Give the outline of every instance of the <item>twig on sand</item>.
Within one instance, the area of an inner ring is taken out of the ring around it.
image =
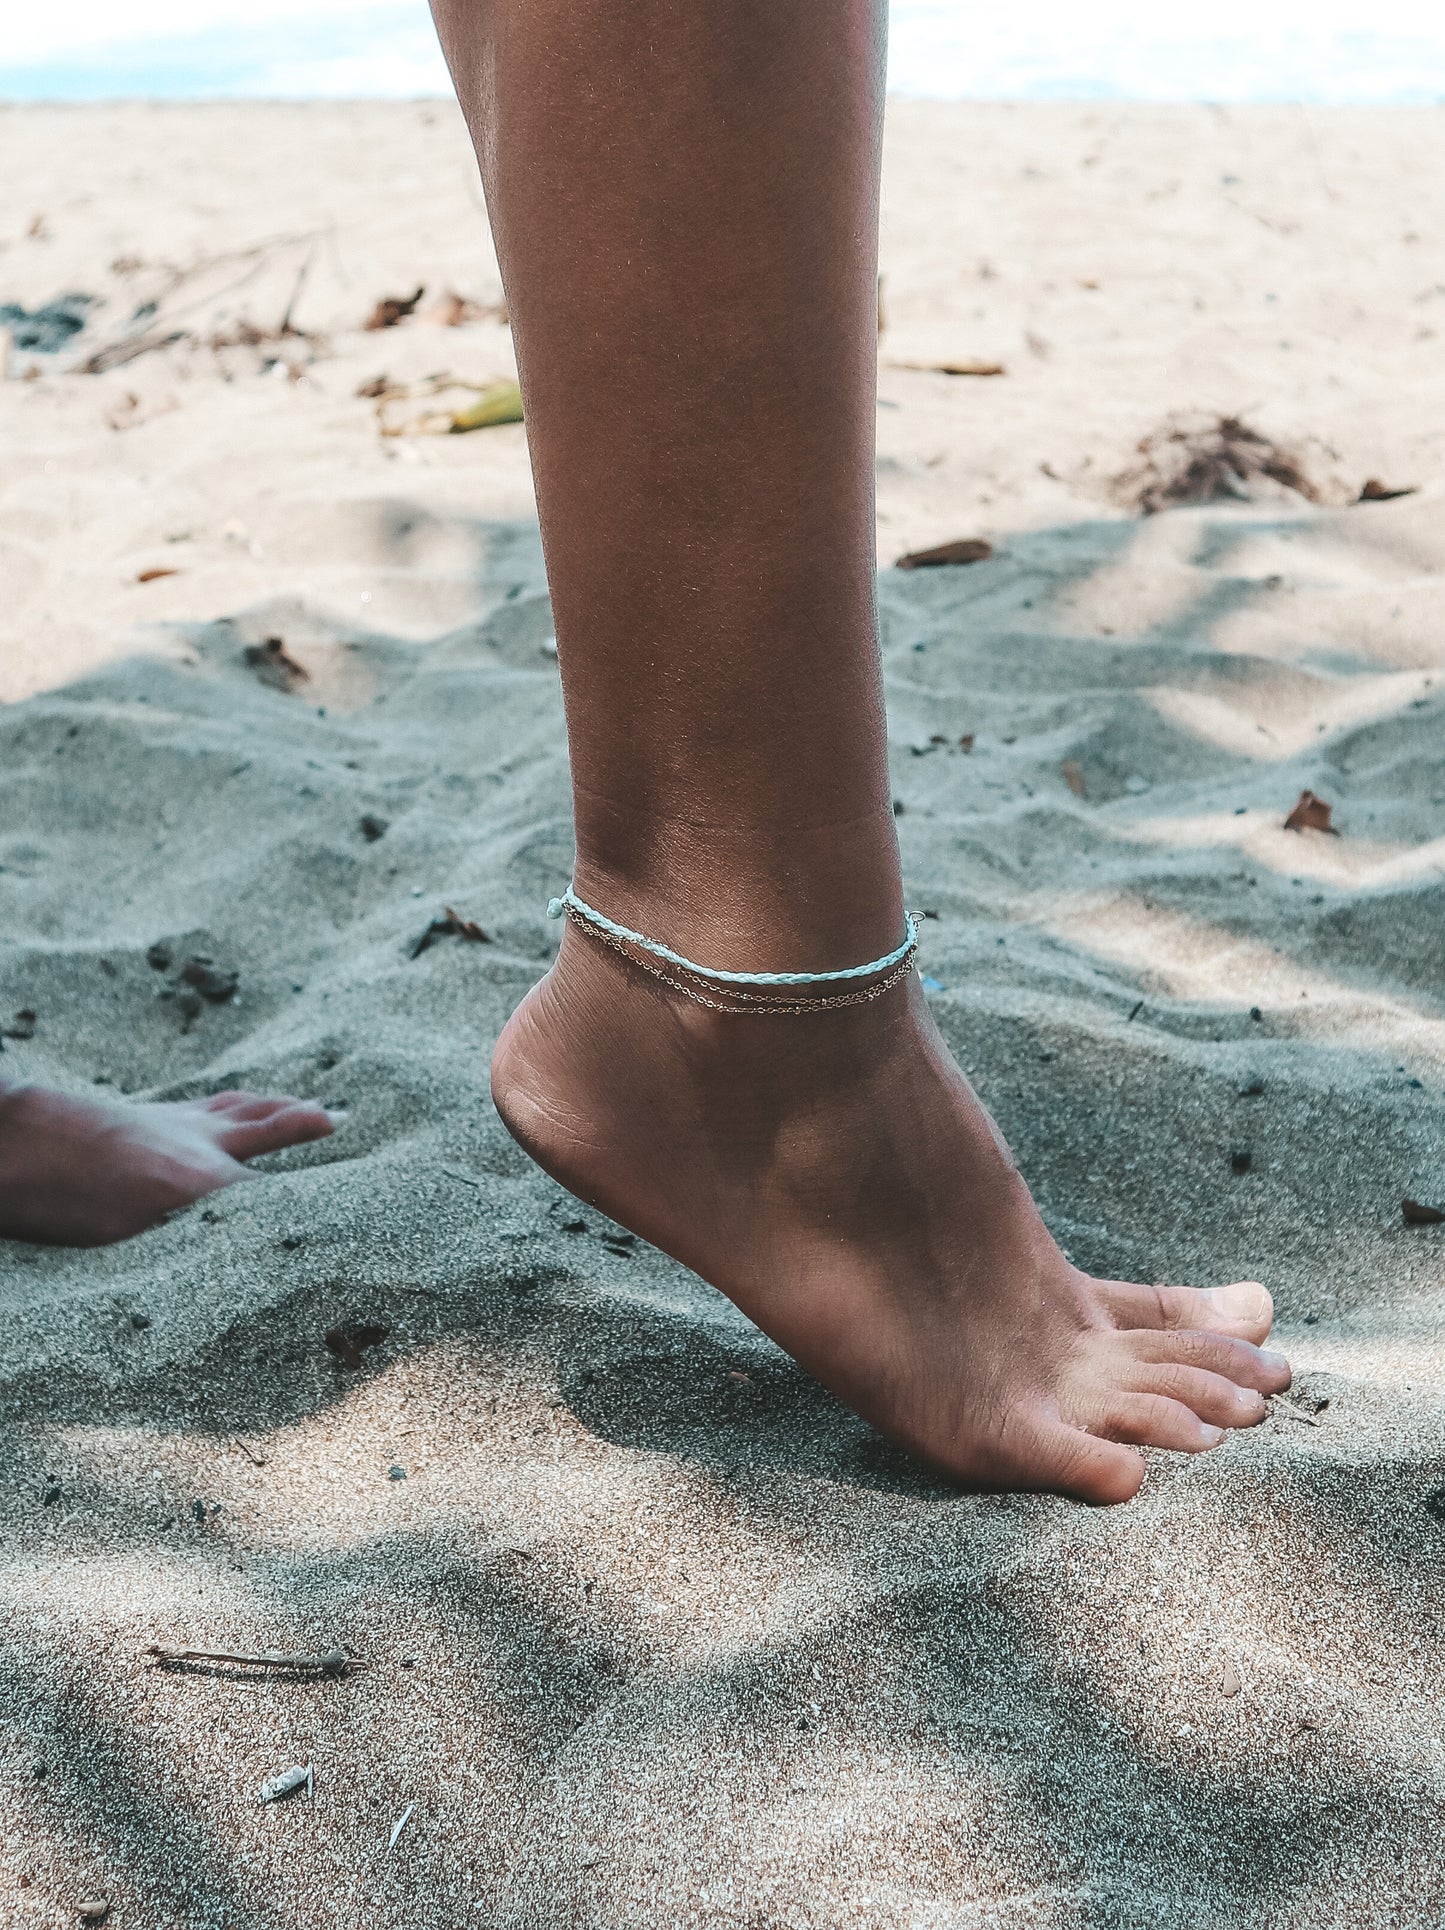
[[[151,1643],[143,1652],[154,1658],[159,1666],[180,1671],[203,1670],[209,1665],[246,1667],[339,1679],[357,1668],[366,1666],[364,1658],[352,1656],[339,1647],[317,1654],[273,1651],[251,1652],[216,1651],[190,1648],[170,1649]]]
[[[1320,1426],[1320,1421],[1318,1415],[1306,1411],[1279,1393],[1272,1397],[1274,1406],[1289,1418],[1310,1426]]]
[[[388,1853],[394,1849],[401,1835],[413,1813],[415,1806],[414,1802],[408,1804],[391,1828],[387,1849]]]

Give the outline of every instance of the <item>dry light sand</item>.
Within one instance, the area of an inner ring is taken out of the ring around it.
[[[556,941],[542,908],[570,867],[565,748],[523,429],[383,440],[362,383],[508,374],[511,338],[497,319],[360,331],[379,295],[499,295],[463,134],[447,107],[13,109],[0,115],[0,300],[103,297],[68,353],[13,356],[0,404],[0,1002],[10,1074],[175,1097],[242,1083],[315,1094],[345,1113],[338,1133],[141,1239],[98,1254],[0,1246],[0,1922],[40,1930],[105,1897],[117,1930],[668,1930],[671,1925],[1206,1929],[1438,1925],[1445,1907],[1440,1575],[1445,1557],[1445,1229],[1403,1223],[1402,1197],[1445,1203],[1445,114],[898,106],[890,132],[879,438],[881,592],[902,848],[938,1015],[1076,1259],[1144,1279],[1267,1279],[1300,1381],[1261,1429],[1197,1463],[1155,1456],[1140,1501],[1123,1511],[950,1494],[867,1435],[703,1285],[566,1198],[513,1148],[487,1098],[488,1047]],[[1236,411],[1298,453],[1322,491],[1137,517],[1114,488],[1142,438],[1179,410]],[[370,1666],[341,1682],[160,1673],[150,1643],[360,1652]],[[91,376],[74,367],[150,301],[171,346]],[[902,550],[962,535],[995,542],[989,563],[901,574]],[[232,1001],[187,1000],[175,974],[196,953],[240,977]],[[346,1318],[390,1328],[357,1370],[327,1352],[322,1334]],[[261,1779],[311,1761],[315,1797],[261,1808]],[[1282,829],[1303,787],[1331,802],[1339,836]],[[276,325],[308,262],[286,341],[212,349],[209,336]],[[309,677],[266,681],[244,652],[274,635]],[[491,934],[410,948],[447,904]],[[1006,365],[988,380],[902,366],[973,357]],[[1418,494],[1351,507],[1368,477]]]

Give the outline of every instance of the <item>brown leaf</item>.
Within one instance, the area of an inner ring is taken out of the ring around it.
[[[1304,789],[1285,821],[1284,828],[1298,832],[1308,829],[1338,835],[1332,824],[1332,806],[1309,789]]]
[[[1445,1211],[1406,1197],[1402,1202],[1402,1213],[1406,1224],[1419,1226],[1445,1224]]]
[[[388,297],[378,299],[372,313],[363,325],[364,330],[373,332],[395,326],[414,312],[425,291],[424,285],[419,285],[410,298]]]
[[[1381,502],[1399,499],[1418,493],[1418,486],[1409,486],[1401,488],[1391,488],[1378,478],[1369,478],[1362,486],[1356,502],[1360,503]]]
[[[1318,502],[1321,494],[1296,455],[1269,440],[1237,417],[1173,418],[1137,446],[1143,463],[1116,481],[1124,499],[1146,516],[1172,506],[1250,500],[1260,494],[1260,478],[1288,489],[1310,502]]]
[[[135,580],[138,584],[142,584],[181,573],[177,567],[152,567],[138,573]]]
[[[931,548],[906,554],[897,560],[896,568],[907,569],[971,564],[987,560],[994,555],[993,545],[984,539],[958,539]]]
[[[1076,796],[1083,798],[1087,796],[1086,781],[1081,767],[1076,760],[1068,759],[1061,763],[1060,770],[1069,788]]]
[[[448,290],[418,315],[417,319],[439,326],[456,327],[482,318],[486,312],[481,304]]]
[[[295,683],[309,680],[309,673],[305,667],[287,653],[283,638],[273,636],[265,639],[262,644],[245,646],[244,659],[249,666],[257,671],[263,681],[283,690],[289,690]]]
[[[444,915],[433,919],[412,945],[409,956],[414,960],[427,951],[439,937],[456,936],[473,943],[491,943],[490,937],[478,923],[462,918],[452,907],[444,907]]]
[[[359,1369],[364,1366],[363,1351],[382,1345],[389,1335],[391,1327],[383,1322],[346,1321],[338,1324],[325,1332],[323,1338],[326,1348],[348,1368]]]
[[[947,360],[935,362],[901,361],[890,364],[895,368],[921,372],[935,372],[954,377],[987,378],[1004,376],[1007,372],[1005,365],[987,360]]]

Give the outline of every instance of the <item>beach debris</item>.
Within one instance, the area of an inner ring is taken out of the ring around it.
[[[108,1899],[99,1897],[84,1900],[77,1905],[76,1913],[78,1921],[85,1924],[98,1925],[105,1923],[110,1914],[110,1903]]]
[[[406,1469],[399,1464],[392,1464],[388,1470],[388,1479],[393,1482],[405,1481],[407,1477]]]
[[[1425,1226],[1445,1224],[1445,1210],[1406,1197],[1401,1203],[1401,1211],[1406,1224],[1414,1226]]]
[[[314,1798],[313,1766],[309,1764],[305,1766],[292,1766],[263,1781],[258,1792],[259,1802],[264,1805],[281,1800],[293,1795],[304,1788],[309,1799]]]
[[[1339,835],[1332,824],[1332,806],[1309,789],[1305,789],[1285,820],[1284,829],[1298,832],[1312,830]]]
[[[1445,1488],[1438,1488],[1431,1491],[1423,1497],[1422,1505],[1429,1514],[1438,1521],[1445,1522]]]
[[[354,391],[358,398],[375,400],[387,395],[405,393],[405,385],[396,383],[383,372],[362,384]]]
[[[927,361],[896,361],[889,364],[893,368],[918,372],[934,372],[953,377],[978,378],[990,378],[1004,376],[1007,372],[1005,365],[998,362],[978,359]]]
[[[363,329],[368,332],[375,332],[395,326],[413,314],[426,291],[424,285],[419,285],[409,298],[397,297],[384,297],[378,299],[369,317],[363,324]]]
[[[97,297],[82,293],[67,293],[29,312],[16,302],[0,304],[0,327],[7,329],[14,349],[52,355],[65,347],[86,325],[88,308],[95,304]]]
[[[458,434],[524,420],[520,387],[512,378],[494,378],[480,382],[441,373],[412,386],[389,384],[376,395],[378,425],[383,438],[422,435]],[[412,403],[423,398],[433,405],[411,414],[398,413],[398,405]],[[473,398],[468,402],[436,402],[453,390]]]
[[[472,943],[492,943],[489,934],[475,921],[465,919],[448,905],[441,916],[433,918],[411,947],[409,957],[414,960],[427,950],[441,937],[456,936]]]
[[[42,1492],[42,1505],[49,1507],[57,1505],[64,1497],[64,1490],[58,1482],[51,1481],[46,1484]]]
[[[138,584],[143,584],[182,573],[176,566],[157,566],[145,569],[137,573],[135,580]]]
[[[345,1367],[356,1370],[364,1366],[363,1352],[382,1345],[391,1331],[388,1323],[353,1320],[340,1323],[328,1329],[323,1336],[324,1345]]]
[[[255,671],[261,680],[275,688],[289,693],[297,683],[309,680],[309,673],[304,666],[288,654],[283,638],[271,635],[258,644],[245,646],[243,653],[245,663]]]
[[[408,1804],[392,1826],[387,1845],[387,1853],[393,1851],[415,1808],[415,1802]]]
[[[366,813],[359,819],[359,829],[367,842],[375,842],[383,836],[389,827],[389,820],[372,813]]]
[[[416,319],[436,326],[456,327],[482,319],[494,311],[471,299],[449,290],[444,293],[417,314]]]
[[[1251,1171],[1253,1164],[1253,1156],[1252,1151],[1246,1148],[1238,1148],[1231,1151],[1230,1158],[1231,1171],[1237,1176],[1243,1176]]]
[[[1265,1090],[1264,1081],[1256,1076],[1236,1088],[1239,1097],[1255,1097],[1262,1096]]]
[[[318,1653],[274,1651],[239,1652],[198,1648],[171,1648],[151,1643],[143,1652],[163,1668],[184,1672],[204,1671],[213,1666],[252,1668],[274,1673],[314,1676],[326,1679],[340,1679],[355,1669],[366,1666],[364,1658],[353,1656],[339,1647]]]
[[[1081,765],[1074,759],[1064,759],[1060,766],[1061,774],[1072,793],[1081,798],[1087,798],[1087,788],[1086,781]]]
[[[8,1026],[0,1028],[0,1037],[23,1042],[34,1038],[37,1025],[37,1012],[30,1008],[22,1008],[15,1013]]]
[[[1411,486],[1392,488],[1377,478],[1369,478],[1363,484],[1356,500],[1358,504],[1392,501],[1418,493],[1418,486]]]
[[[217,966],[211,955],[195,954],[188,957],[181,966],[179,976],[181,982],[193,988],[207,1002],[218,1004],[230,1002],[239,986],[239,971]]]
[[[971,753],[976,741],[974,733],[965,733],[958,738],[958,748],[965,754]]]
[[[898,559],[895,566],[900,569],[910,569],[968,565],[991,559],[995,553],[993,545],[984,538],[959,539],[919,551],[908,553]]]
[[[1257,499],[1262,481],[1288,490],[1310,502],[1318,502],[1321,494],[1294,454],[1269,440],[1235,415],[1211,418],[1174,417],[1136,446],[1143,461],[1118,479],[1117,487],[1132,507],[1147,516],[1171,507]]]
[[[1320,1400],[1312,1412],[1297,1401],[1288,1398],[1282,1394],[1277,1394],[1271,1397],[1270,1405],[1271,1411],[1277,1410],[1287,1418],[1311,1426],[1320,1426],[1319,1416],[1329,1405],[1328,1400]]]
[[[1242,1683],[1238,1668],[1233,1658],[1228,1651],[1221,1651],[1219,1685],[1220,1693],[1227,1698],[1237,1697],[1241,1693]]]

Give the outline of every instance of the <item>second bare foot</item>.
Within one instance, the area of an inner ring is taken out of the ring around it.
[[[493,1058],[493,1095],[514,1137],[559,1182],[701,1274],[864,1418],[964,1484],[992,1489],[1057,1491],[1101,1504],[1128,1500],[1144,1479],[1143,1446],[1198,1452],[1264,1417],[1266,1397],[1290,1384],[1284,1358],[1261,1350],[1273,1313],[1264,1287],[1244,1282],[1204,1292],[1093,1279],[1070,1264],[1046,1229],[999,1133],[940,1040],[916,977],[870,1004],[803,1016],[723,1016],[684,1002],[569,928],[556,966],[513,1015]]]

